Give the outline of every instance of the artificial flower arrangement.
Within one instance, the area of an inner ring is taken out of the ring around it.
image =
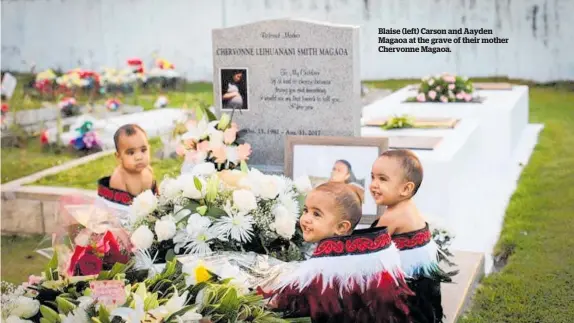
[[[6,116],[9,111],[9,106],[6,102],[2,102],[1,105],[1,111],[0,109],[1,117],[1,124],[4,125],[5,120]]]
[[[17,287],[2,281],[1,318],[4,323],[71,323],[158,322],[283,322],[278,315],[267,310],[261,296],[245,290],[230,279],[223,280],[199,263],[192,266],[185,266],[176,260],[167,262],[162,270],[157,272],[141,261],[142,251],[135,248],[109,212],[92,204],[64,205],[71,211],[63,215],[59,231],[54,233],[54,253],[41,276],[31,275],[28,280]]]
[[[407,99],[407,102],[440,102],[444,103],[453,102],[469,102],[478,100],[472,94],[474,90],[472,82],[467,77],[459,76],[447,73],[440,75],[423,77],[419,86],[418,93],[415,97],[411,97]]]
[[[37,74],[35,78],[34,85],[33,87],[42,95],[48,95],[53,93],[56,84],[57,74],[51,69],[49,69],[44,71]]]
[[[207,162],[196,166],[189,172],[181,174],[178,178],[165,178],[162,182],[159,196],[155,196],[151,191],[146,191],[135,198],[131,206],[131,216],[129,226],[132,231],[132,241],[138,248],[147,250],[157,263],[161,263],[175,255],[205,255],[221,251],[254,252],[258,254],[265,254],[284,261],[304,260],[305,250],[301,232],[297,224],[302,200],[311,187],[309,179],[305,177],[294,181],[282,176],[264,174],[255,169],[227,170],[217,172],[213,163]]]
[[[121,93],[128,93],[133,91],[134,82],[135,83],[139,80],[143,80],[143,75],[135,73],[132,69],[126,68],[127,69],[118,70],[110,68],[105,68],[102,73],[100,79],[101,85],[100,92],[114,93],[118,92]]]
[[[70,89],[94,89],[99,88],[100,84],[100,75],[94,71],[77,68],[66,73],[56,79],[56,83],[61,86]]]
[[[70,141],[70,145],[74,150],[83,152],[84,153],[90,153],[95,152],[102,151],[102,144],[100,139],[97,133],[93,128],[93,123],[90,121],[85,121],[81,126],[75,129],[79,135]],[[48,138],[45,140],[48,141]]]
[[[146,72],[147,80],[147,85],[153,84],[157,84],[160,88],[165,89],[172,88],[170,89],[175,89],[178,79],[180,75],[175,69],[175,65],[169,61],[163,58],[158,57],[154,54],[153,56],[155,60],[154,65],[150,70]]]
[[[60,108],[61,114],[63,117],[67,117],[76,116],[80,114],[80,108],[75,98],[73,97],[63,97],[58,103],[58,107]]]
[[[252,151],[250,144],[244,142],[241,137],[245,131],[238,128],[237,124],[232,121],[229,115],[224,113],[219,121],[208,109],[197,108],[196,111],[196,116],[199,121],[191,120],[186,123],[187,132],[181,136],[182,142],[177,149],[178,155],[185,156],[184,168],[188,165],[194,165],[206,162],[212,163],[218,171],[226,169],[235,169],[246,163]]]
[[[116,111],[120,108],[121,104],[121,102],[119,99],[115,98],[111,98],[106,101],[105,105],[108,111]]]

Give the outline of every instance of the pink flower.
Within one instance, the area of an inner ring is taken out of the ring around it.
[[[463,90],[462,92],[457,93],[456,95],[456,99],[461,100],[463,100],[466,94]]]
[[[252,151],[251,148],[250,144],[249,144],[245,143],[247,144],[242,144],[237,147],[237,152],[238,158],[240,161],[244,161],[248,159]]]
[[[417,101],[420,102],[425,102],[426,100],[425,94],[423,93],[419,93],[416,98]]]
[[[227,157],[225,149],[225,146],[222,145],[212,150],[212,155],[215,159],[215,162],[219,164],[224,164],[227,158]]]
[[[454,76],[450,75],[445,75],[441,78],[446,82],[450,83],[454,83],[456,79]]]
[[[203,140],[197,144],[197,150],[203,152],[208,152],[210,149],[210,144],[208,140]]]
[[[449,84],[448,87],[449,90],[454,90],[455,88],[455,84]]]
[[[42,282],[43,278],[40,276],[30,275],[28,278],[28,284],[33,285],[40,284]]]
[[[233,143],[236,139],[237,132],[237,128],[231,127],[224,131],[223,135],[223,139],[224,143],[228,145]]]
[[[178,145],[176,148],[176,152],[178,156],[184,156],[186,152],[186,150],[183,145]]]
[[[434,100],[436,97],[437,93],[434,91],[432,90],[428,92],[428,97],[432,100]]]
[[[195,145],[195,141],[192,139],[187,139],[183,141],[184,147],[184,148],[189,149],[193,149]]]
[[[444,103],[448,102],[448,98],[445,96],[440,96],[440,101]]]
[[[186,152],[185,157],[185,161],[189,163],[195,164],[204,162],[207,156],[207,153],[200,151],[194,150],[190,150]]]
[[[443,89],[442,88],[441,86],[437,86],[436,89],[437,92],[439,92]]]
[[[473,95],[466,93],[464,97],[464,99],[467,103],[468,102],[472,100],[472,96]]]

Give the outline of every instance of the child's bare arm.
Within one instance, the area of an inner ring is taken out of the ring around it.
[[[110,179],[110,187],[115,189],[122,190],[126,190],[127,188],[125,181],[120,170],[116,169],[113,173]]]
[[[394,233],[397,229],[398,224],[399,224],[396,218],[392,216],[388,215],[384,215],[386,216],[380,216],[378,221],[376,227],[387,227],[387,230],[389,234],[390,235],[394,234]]]

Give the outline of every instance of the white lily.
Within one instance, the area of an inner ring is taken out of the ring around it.
[[[128,323],[140,323],[144,321],[146,314],[144,307],[144,302],[142,297],[136,293],[133,296],[135,304],[135,308],[126,307],[122,307],[114,309],[110,314],[112,316],[119,316]]]
[[[164,318],[180,310],[185,306],[188,293],[188,291],[184,292],[180,297],[177,290],[175,290],[174,295],[163,305],[157,308],[150,311],[153,316],[157,318]]]

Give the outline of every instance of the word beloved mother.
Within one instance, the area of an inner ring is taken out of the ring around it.
[[[253,48],[249,47],[247,48],[218,48],[216,51],[216,55],[221,56],[295,56],[349,56],[347,48]]]

